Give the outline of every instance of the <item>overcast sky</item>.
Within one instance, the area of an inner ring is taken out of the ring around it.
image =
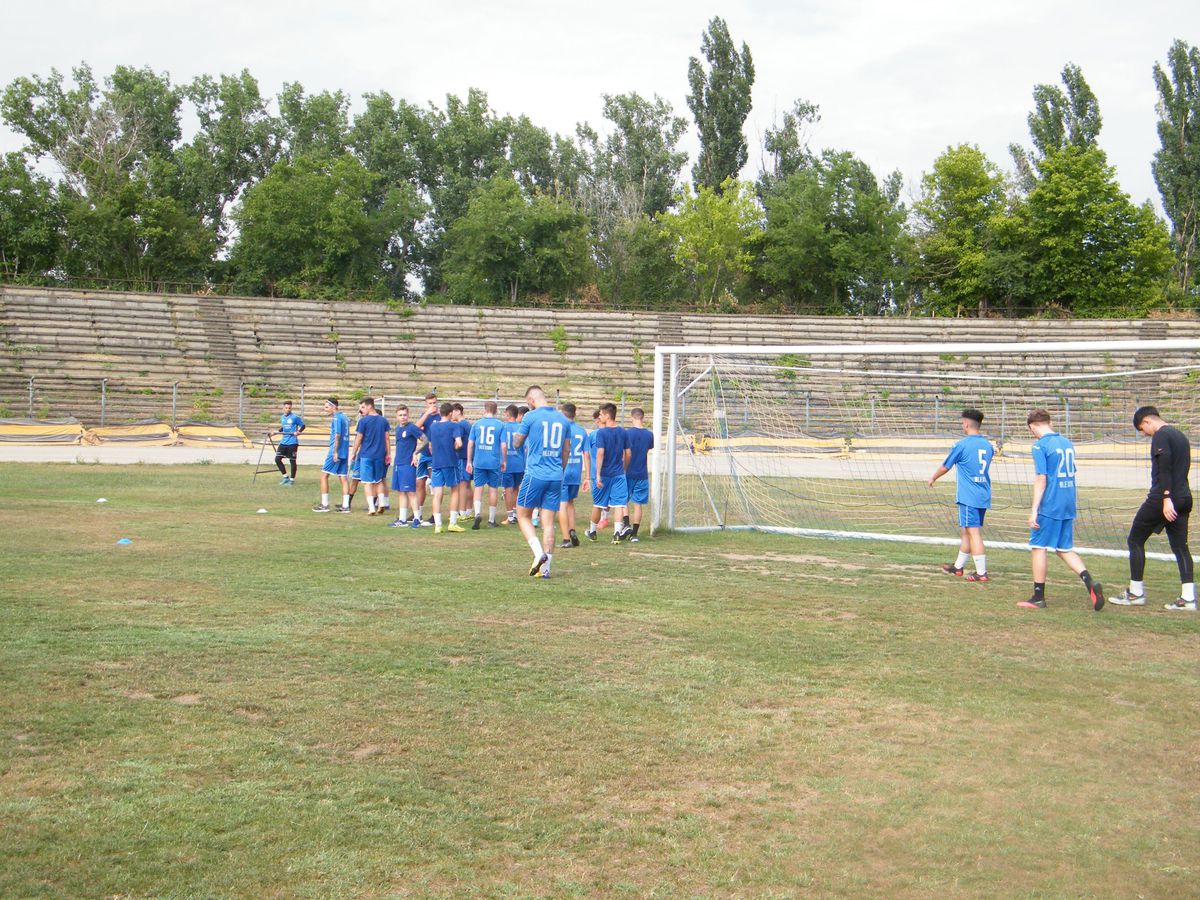
[[[799,97],[822,108],[813,146],[852,150],[881,175],[900,168],[913,195],[923,173],[949,144],[975,143],[1004,170],[1012,167],[1006,148],[1013,141],[1028,143],[1026,120],[1035,83],[1057,83],[1064,63],[1076,62],[1098,98],[1104,123],[1100,141],[1132,199],[1159,202],[1149,167],[1157,145],[1153,64],[1163,62],[1174,38],[1200,45],[1200,3],[1190,0],[1093,1],[1021,0],[982,4],[951,0],[805,0],[791,4],[753,0],[706,5],[676,0],[613,0],[581,4],[536,1],[411,3],[403,0],[349,0],[340,4],[254,0],[108,0],[102,3],[47,0],[5,4],[0,83],[55,67],[65,73],[85,59],[102,78],[120,63],[168,72],[174,82],[249,69],[266,95],[275,95],[286,81],[299,81],[309,93],[341,88],[354,98],[379,89],[421,104],[482,87],[498,114],[524,114],[551,131],[571,135],[578,120],[601,124],[602,93],[635,92],[665,96],[687,120],[687,57],[699,54],[701,35],[712,15],[724,17],[736,42],[749,44],[756,68],[753,110],[746,126],[752,153],[746,176],[758,172],[760,133]],[[22,139],[0,129],[0,150],[17,149]],[[694,132],[686,140],[693,159],[697,145]]]

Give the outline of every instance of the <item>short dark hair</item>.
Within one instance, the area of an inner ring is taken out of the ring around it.
[[[1152,416],[1157,418],[1161,418],[1160,414],[1156,407],[1152,406],[1142,406],[1137,409],[1133,416],[1133,425],[1135,429],[1140,429],[1141,422],[1146,418]]]
[[[325,402],[337,408],[339,405],[339,400],[335,397],[328,397]]]
[[[465,410],[461,403],[456,402],[452,404],[453,411],[464,412]]]
[[[964,419],[968,419],[974,421],[977,425],[981,425],[984,419],[984,414],[979,410],[972,408],[967,408],[962,410],[961,417]]]
[[[1027,417],[1027,425],[1031,425],[1037,423],[1046,424],[1050,424],[1051,420],[1050,413],[1045,409],[1039,408],[1031,411]]]
[[[404,404],[398,404],[395,408],[396,412],[402,411],[409,412],[409,407]]]
[[[630,413],[631,417],[640,420],[644,420],[645,416],[644,410],[640,408],[633,408]]]
[[[360,402],[372,408],[375,408],[375,403],[374,398],[368,396],[361,398]]]
[[[535,390],[544,392],[541,386],[536,384],[533,384],[528,387],[522,396],[528,396],[530,392]]]
[[[592,420],[597,420],[600,416],[601,412],[602,411],[598,408],[593,411],[592,416]]]
[[[613,403],[606,403],[601,406],[601,408],[611,419],[615,420],[617,413],[617,406]]]
[[[289,399],[286,399],[282,401],[282,405],[289,406],[293,405],[293,401]]]
[[[530,411],[529,406],[521,405],[517,411],[517,416],[523,416]]]
[[[453,405],[448,402],[443,402],[440,407],[439,410],[441,416],[445,417],[449,416],[453,409]]]
[[[570,402],[564,402],[562,405],[562,411],[568,418],[573,420],[576,416],[577,408],[575,404]]]
[[[506,414],[513,416],[515,418],[518,414],[518,408],[516,404],[508,404],[505,409]]]

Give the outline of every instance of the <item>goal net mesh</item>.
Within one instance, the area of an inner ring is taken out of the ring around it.
[[[1163,352],[1116,350],[1093,344],[1080,350],[938,353],[735,354],[695,353],[674,355],[674,421],[668,416],[663,497],[668,527],[685,530],[747,527],[800,534],[887,538],[943,544],[958,544],[954,471],[929,488],[927,481],[961,435],[961,410],[969,407],[984,411],[983,432],[997,450],[991,469],[993,501],[985,523],[985,538],[990,546],[1026,547],[1033,476],[1026,414],[1038,407],[1048,409],[1056,429],[1077,446],[1079,513],[1074,532],[1078,549],[1123,556],[1129,521],[1149,486],[1148,440],[1133,431],[1131,414],[1139,405],[1154,404],[1166,420],[1190,435],[1196,433],[1200,354],[1194,349]]]

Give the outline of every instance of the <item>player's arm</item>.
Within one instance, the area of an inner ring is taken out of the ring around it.
[[[590,490],[590,481],[589,481],[591,457],[586,447],[586,439],[581,456],[581,491],[586,492]]]
[[[426,435],[422,434],[417,440],[416,444],[414,446],[414,451],[412,455],[412,463],[416,465],[423,447],[429,443],[429,439]]]
[[[343,434],[339,431],[334,431],[333,436],[334,442],[331,451],[334,462],[337,462],[341,457],[340,453],[342,446]]]
[[[468,474],[473,474],[473,462],[475,446],[475,439],[469,439],[467,445],[466,470]]]
[[[1154,485],[1154,489],[1160,491],[1163,498],[1162,505],[1164,518],[1171,522],[1175,521],[1178,516],[1170,490],[1173,464],[1170,444],[1161,428],[1152,439],[1152,452],[1158,462],[1158,482]],[[1163,436],[1159,447],[1153,446],[1161,434]]]
[[[297,434],[304,432],[306,428],[306,423],[302,419],[298,419]]]
[[[570,445],[571,443],[569,430],[562,444],[561,455],[562,467],[564,471],[567,468],[570,456]]]
[[[356,458],[360,450],[363,439],[363,432],[356,432],[354,442],[351,450],[350,457],[352,459]]]
[[[596,486],[603,488],[603,483],[601,474],[603,469],[604,455],[605,451],[603,446],[597,446],[596,455]]]
[[[507,463],[507,441],[502,438],[499,442],[500,460],[500,471],[506,471]]]
[[[632,450],[627,447],[624,451],[622,460],[623,468],[627,470],[631,460],[632,456]]]
[[[390,428],[385,431],[385,462],[390,463],[392,456],[392,434]]]
[[[932,487],[936,481],[948,473],[951,470],[944,465],[939,465],[938,469],[933,474],[927,481],[928,486]]]
[[[1039,528],[1038,521],[1038,514],[1040,507],[1047,485],[1047,475],[1041,474],[1037,474],[1033,484],[1033,493],[1028,524],[1031,529],[1035,529]]]

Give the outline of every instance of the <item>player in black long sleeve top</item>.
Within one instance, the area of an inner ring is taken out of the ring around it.
[[[1151,438],[1151,486],[1146,499],[1135,515],[1127,540],[1129,552],[1130,586],[1121,596],[1110,600],[1117,605],[1145,605],[1143,578],[1146,559],[1144,545],[1150,535],[1166,530],[1170,546],[1176,560],[1182,585],[1180,598],[1167,605],[1166,609],[1196,611],[1196,604],[1192,557],[1187,543],[1188,521],[1193,502],[1188,478],[1190,467],[1190,443],[1183,433],[1165,422],[1153,406],[1144,406],[1135,411],[1133,422],[1136,429]]]

